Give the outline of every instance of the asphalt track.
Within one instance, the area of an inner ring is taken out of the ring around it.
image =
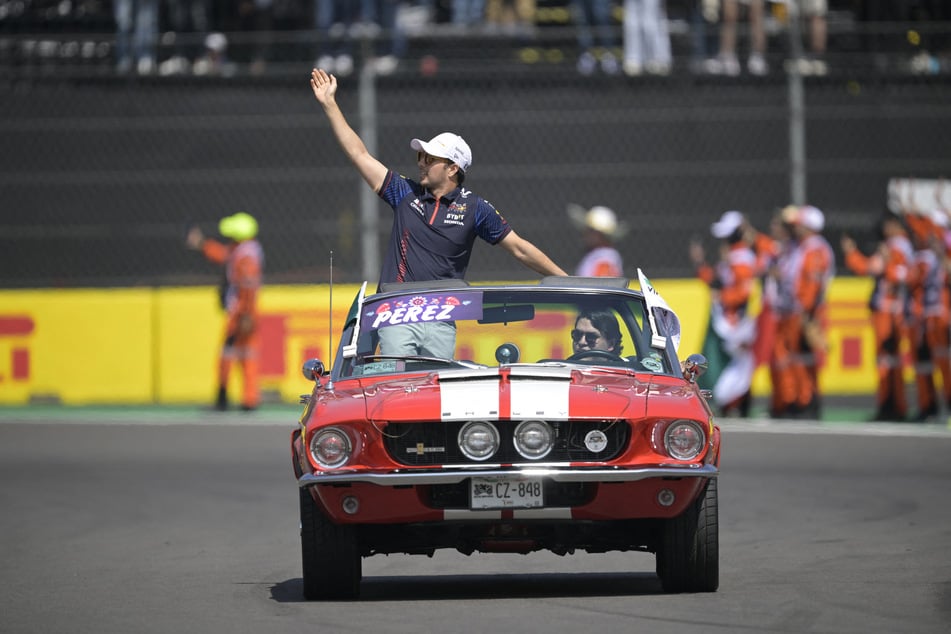
[[[725,420],[720,499],[720,590],[714,594],[664,595],[653,572],[653,556],[637,553],[556,555],[474,555],[440,552],[433,558],[401,556],[373,557],[364,561],[363,597],[359,602],[307,603],[301,597],[296,487],[289,461],[289,435],[297,410],[276,408],[251,414],[211,414],[193,409],[0,409],[0,633],[117,632],[507,632],[942,632],[951,630],[951,432],[944,424],[912,425]]]

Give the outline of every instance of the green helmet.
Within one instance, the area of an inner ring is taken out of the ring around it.
[[[255,218],[246,212],[239,212],[235,214],[221,219],[219,223],[219,233],[223,236],[239,242],[251,239],[257,235],[258,229],[258,224]]]

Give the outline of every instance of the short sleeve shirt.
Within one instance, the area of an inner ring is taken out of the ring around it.
[[[584,277],[619,277],[623,276],[623,268],[622,259],[619,252],[615,248],[606,246],[593,249],[586,254],[578,265],[575,274]]]
[[[378,195],[394,209],[394,222],[381,272],[380,283],[395,282],[428,281],[443,279],[463,279],[471,256],[473,244],[477,236],[494,246],[511,231],[511,227],[493,205],[464,187],[459,187],[437,200],[433,194],[418,183],[390,170]]]

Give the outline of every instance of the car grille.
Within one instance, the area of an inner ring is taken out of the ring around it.
[[[414,466],[426,466],[446,464],[482,464],[466,457],[459,449],[457,440],[460,429],[469,421],[390,423],[383,429],[386,449],[392,459],[402,464]],[[605,461],[613,459],[622,452],[627,445],[631,429],[626,422],[598,420],[586,421],[559,421],[549,422],[555,435],[553,450],[538,462]],[[500,433],[500,447],[497,453],[485,462],[500,463],[532,463],[516,451],[513,438],[515,429],[521,421],[492,421]],[[601,430],[607,438],[607,446],[596,454],[585,447],[584,438],[592,430]]]

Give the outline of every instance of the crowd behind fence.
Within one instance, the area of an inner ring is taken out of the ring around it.
[[[373,232],[384,245],[390,223],[388,208],[379,202],[375,221],[360,220],[361,182],[342,156],[307,84],[318,34],[314,29],[225,30],[232,73],[160,73],[160,64],[173,58],[174,39],[160,38],[154,73],[118,72],[107,2],[67,2],[20,2],[25,8],[97,6],[85,27],[9,21],[11,2],[0,2],[0,124],[7,152],[0,153],[0,287],[49,287],[183,284],[215,282],[216,273],[183,246],[185,231],[194,222],[213,233],[217,219],[243,209],[259,217],[270,283],[326,282],[331,250],[338,282],[368,278],[361,237]],[[355,73],[342,77],[338,100],[352,122],[373,127],[378,155],[386,164],[410,175],[416,170],[409,140],[452,129],[469,140],[475,158],[468,183],[500,209],[516,229],[570,270],[583,252],[566,214],[568,204],[611,206],[632,229],[620,247],[631,276],[639,265],[653,277],[693,275],[685,246],[694,235],[710,241],[708,225],[726,209],[741,209],[763,229],[774,212],[791,201],[789,34],[770,21],[767,74],[712,75],[691,64],[691,33],[684,3],[668,2],[674,65],[667,73],[580,73],[577,32],[571,23],[546,24],[526,34],[460,30],[429,13],[390,73],[375,67],[370,76],[375,106],[365,121],[360,112],[361,74],[386,32],[353,34]],[[831,242],[843,231],[873,245],[876,220],[884,208],[888,181],[896,177],[943,178],[951,173],[951,68],[947,63],[947,21],[868,22],[832,1],[829,16],[828,73],[803,77],[806,200],[826,211]],[[528,273],[493,247],[477,243],[469,272],[472,279],[521,279]],[[273,55],[256,68],[253,53],[265,41]],[[179,34],[204,46],[204,33]],[[538,16],[551,3],[537,1]]]
[[[626,19],[642,3],[617,0],[0,0],[0,66],[5,70],[75,72],[82,75],[120,71],[144,75],[206,74],[213,72],[260,74],[291,72],[300,64],[349,54],[356,58],[339,70],[346,75],[369,57],[394,57],[380,69],[421,71],[420,59],[483,64],[488,61],[534,65],[574,65],[580,70],[594,71],[585,54],[591,52],[604,63],[606,55],[626,62],[637,54],[631,40],[658,30],[672,49],[672,67],[601,64],[601,69],[616,74],[659,73],[686,68],[697,73],[733,74],[718,58],[723,41],[732,42],[728,8],[738,0],[659,0],[659,19],[639,18],[633,29]],[[764,37],[763,53],[769,63],[759,70],[779,70],[790,49],[789,30],[798,25],[805,54],[822,56],[834,70],[868,64],[877,70],[932,74],[951,72],[951,4],[940,0],[739,0],[736,43],[728,46],[742,61]],[[762,19],[754,19],[756,6],[763,6]],[[226,60],[225,71],[214,66]]]

